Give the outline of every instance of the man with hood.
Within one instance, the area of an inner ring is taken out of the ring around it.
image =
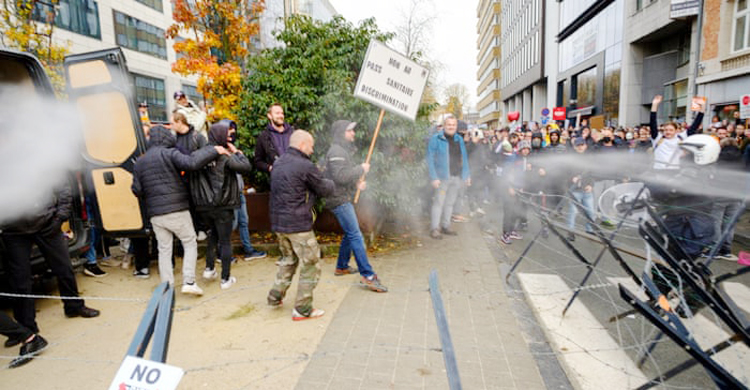
[[[155,126],[150,132],[147,152],[135,162],[132,189],[133,193],[143,202],[158,243],[158,259],[161,281],[174,284],[172,264],[173,234],[181,240],[184,249],[183,266],[183,293],[202,295],[203,291],[195,282],[195,270],[197,258],[197,246],[196,235],[190,215],[190,196],[180,177],[180,170],[191,171],[201,168],[221,154],[227,154],[227,150],[220,146],[202,148],[190,155],[185,155],[175,148],[176,140],[170,131],[161,126]]]
[[[240,188],[236,173],[250,173],[252,169],[250,162],[234,145],[236,134],[236,128],[231,128],[231,121],[221,121],[212,125],[209,131],[209,145],[218,146],[228,150],[230,155],[221,155],[206,166],[202,173],[207,175],[207,186],[201,186],[200,191],[193,191],[193,198],[198,212],[203,220],[210,228],[206,257],[206,267],[203,273],[205,279],[215,279],[217,274],[214,268],[217,249],[222,263],[221,284],[221,289],[228,289],[238,280],[230,275],[232,255],[231,235],[235,209],[241,206],[242,189]]]
[[[326,176],[336,184],[333,194],[325,198],[326,202],[326,207],[334,213],[344,233],[340,247],[335,273],[338,276],[359,272],[362,277],[361,284],[375,292],[387,292],[387,288],[381,284],[379,279],[368,260],[366,248],[352,201],[356,189],[365,190],[367,184],[359,178],[370,170],[370,163],[355,164],[352,160],[356,148],[354,144],[356,123],[345,120],[337,120],[332,127],[332,143],[326,155]],[[358,268],[349,267],[349,262],[353,252]]]
[[[256,141],[254,160],[254,165],[258,170],[269,173],[273,170],[273,165],[278,158],[285,153],[290,143],[290,139],[291,135],[294,130],[291,125],[285,122],[284,111],[282,107],[279,103],[274,103],[268,108],[267,115],[269,122],[264,131],[259,134]]]

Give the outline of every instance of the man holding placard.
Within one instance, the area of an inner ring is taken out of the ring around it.
[[[427,162],[429,175],[434,192],[431,216],[430,236],[434,239],[442,239],[442,235],[457,235],[457,232],[450,228],[452,211],[459,191],[464,182],[470,186],[471,182],[467,153],[463,139],[457,132],[458,122],[454,116],[449,116],[444,119],[444,127],[443,131],[435,134],[430,138],[427,149]]]

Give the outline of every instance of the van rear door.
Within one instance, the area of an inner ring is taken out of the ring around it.
[[[145,152],[146,145],[135,103],[132,85],[126,64],[126,58],[119,47],[99,51],[73,55],[66,58],[64,62],[67,88],[70,100],[78,110],[83,131],[84,143],[83,157],[86,162],[84,170],[87,192],[99,218],[100,227],[106,234],[129,235],[139,235],[145,232],[145,216],[138,200],[131,191],[133,166],[136,158]]]

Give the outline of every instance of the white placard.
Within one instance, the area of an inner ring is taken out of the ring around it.
[[[126,356],[109,387],[109,390],[176,390],[185,372],[180,368],[131,356]]]
[[[742,119],[746,119],[750,118],[750,95],[744,95],[740,97],[740,118]]]
[[[390,112],[415,121],[421,99],[429,74],[429,70],[388,47],[380,41],[372,40],[369,45],[363,62],[355,89],[354,96],[380,107]]]

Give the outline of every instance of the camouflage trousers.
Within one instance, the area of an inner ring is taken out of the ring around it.
[[[273,287],[269,292],[268,302],[271,306],[280,304],[292,282],[293,277],[299,264],[301,263],[295,308],[301,315],[308,315],[312,310],[313,291],[317,284],[321,273],[319,265],[320,251],[314,232],[310,231],[298,233],[276,233],[282,257],[279,261],[278,270]]]

